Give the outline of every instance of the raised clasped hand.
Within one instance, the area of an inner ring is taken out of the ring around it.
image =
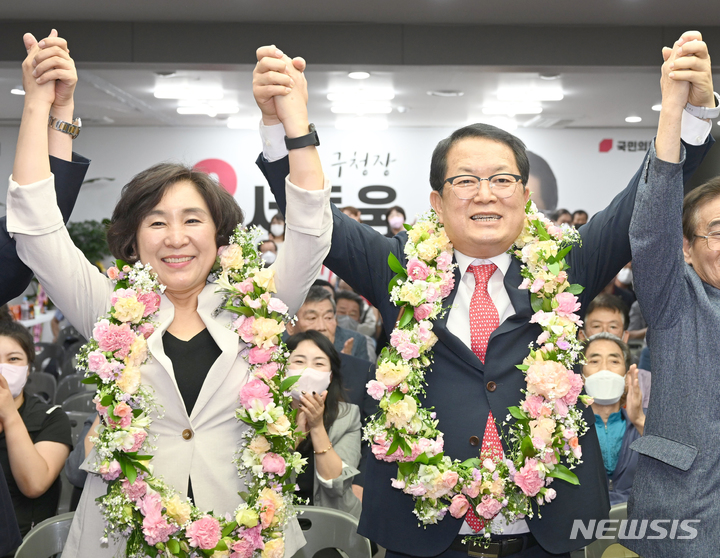
[[[684,107],[687,102],[693,105],[711,107],[715,106],[710,58],[706,44],[702,39],[702,35],[697,31],[687,31],[675,43],[672,48],[664,47],[662,53],[665,62],[662,67],[661,85],[663,100],[663,106],[679,106]]]
[[[301,58],[291,59],[273,45],[260,47],[256,52],[258,62],[253,72],[253,92],[256,102],[261,110],[264,124],[269,125],[280,123],[287,124],[291,120],[307,121],[307,103],[308,99],[307,84],[303,72],[305,68],[305,61]]]
[[[50,103],[57,107],[69,106],[73,105],[73,96],[77,81],[77,74],[74,62],[70,56],[66,41],[58,36],[57,30],[53,29],[49,36],[38,42],[32,34],[26,33],[23,38],[25,47],[28,54],[22,65],[23,71],[23,84],[26,94],[27,100],[36,99]]]

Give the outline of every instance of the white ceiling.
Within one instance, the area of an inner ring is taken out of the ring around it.
[[[691,28],[701,21],[705,25],[720,25],[720,10],[709,0],[686,0],[681,7],[668,0],[608,0],[600,2],[569,0],[391,0],[334,1],[324,0],[202,0],[124,0],[120,3],[91,0],[12,0],[0,4],[0,19],[158,21],[162,20],[328,22],[527,24],[681,25]],[[370,88],[376,82],[391,83],[396,93],[388,120],[390,127],[456,127],[482,118],[482,105],[495,98],[498,83],[513,76],[538,80],[538,72],[558,73],[566,96],[562,101],[542,103],[542,118],[532,121],[532,127],[656,127],[658,115],[649,108],[660,100],[659,68],[509,68],[500,73],[497,68],[462,66],[382,66],[368,67],[310,66],[308,72],[311,119],[320,126],[332,126],[336,120],[325,95],[344,82]],[[152,93],[158,72],[180,72],[201,80],[220,79],[227,98],[239,102],[242,115],[254,120],[258,114],[251,96],[251,66],[194,66],[86,64],[77,59],[81,79],[76,96],[76,112],[88,125],[123,126],[226,126],[225,118],[177,115],[177,101],[155,99]],[[17,125],[22,111],[22,98],[8,92],[20,82],[19,60],[17,65],[0,65],[0,125]],[[442,98],[427,95],[427,90],[462,90],[462,97]],[[352,82],[345,75],[350,70],[367,70],[372,76],[363,82]],[[633,115],[643,118],[640,124],[626,124],[625,117]],[[533,116],[518,116],[520,127],[531,120]]]

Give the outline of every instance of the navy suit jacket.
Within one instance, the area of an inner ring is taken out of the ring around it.
[[[0,222],[0,305],[20,295],[27,287],[33,275],[31,271],[18,257],[14,240],[8,234],[6,224],[6,217],[1,217]],[[51,171],[55,177],[55,187],[58,204],[66,224],[72,212],[83,181],[89,165],[89,160],[74,153],[71,162],[50,156]]]
[[[503,281],[515,312],[493,332],[489,340],[485,364],[458,338],[447,329],[446,318],[433,322],[438,341],[434,347],[434,364],[426,376],[428,385],[425,407],[434,406],[444,438],[445,454],[454,459],[464,460],[478,456],[480,446],[470,444],[471,437],[482,438],[489,410],[500,424],[506,416],[508,407],[519,404],[525,384],[524,376],[516,367],[528,353],[528,346],[542,333],[539,325],[529,323],[532,313],[529,291],[517,289],[522,281],[519,261],[514,257]],[[397,472],[397,464],[368,459],[366,470],[362,514],[358,531],[387,549],[416,556],[435,556],[447,550],[459,531],[462,521],[448,515],[438,524],[422,528],[413,514],[414,500],[390,485]],[[610,506],[605,471],[594,425],[595,417],[590,407],[582,412],[590,428],[582,439],[583,463],[574,470],[580,481],[579,487],[557,480],[552,485],[557,492],[557,499],[541,509],[542,519],[536,514],[528,522],[529,528],[541,546],[550,553],[565,553],[590,543],[580,535],[574,541],[570,538],[574,520],[590,521],[607,518]],[[408,239],[405,233],[389,238],[350,219],[333,206],[334,225],[331,250],[324,264],[381,311],[385,329],[389,333],[396,321],[398,310],[389,300],[387,286],[394,275],[386,263],[390,251],[405,265],[404,244]],[[640,175],[646,168],[647,155],[641,167],[624,190],[601,212],[580,229],[583,245],[572,250],[568,257],[570,281],[586,287],[579,297],[583,308],[602,290],[631,258],[628,232]],[[287,157],[269,164],[261,155],[256,163],[267,178],[281,211],[285,208],[284,183],[289,170]],[[701,147],[687,146],[686,179],[698,167],[711,144],[711,140]],[[448,308],[453,304],[456,288],[444,302]],[[497,385],[493,392],[486,388],[490,380]],[[455,285],[460,283],[460,275],[456,269]]]

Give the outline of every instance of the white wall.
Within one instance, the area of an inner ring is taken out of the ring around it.
[[[257,132],[241,130],[182,128],[109,128],[87,127],[75,142],[75,150],[93,160],[87,178],[108,177],[116,179],[111,182],[101,180],[83,187],[71,220],[99,219],[110,216],[122,186],[137,172],[163,160],[174,160],[192,164],[211,158],[225,160],[237,174],[236,198],[246,213],[248,221],[252,219],[256,200],[255,187],[266,183],[254,163],[261,147]],[[358,200],[359,189],[372,185],[388,186],[398,194],[395,201],[374,206],[402,205],[410,215],[427,210],[429,191],[428,178],[430,155],[437,142],[453,130],[436,128],[414,129],[407,128],[362,134],[319,129],[323,163],[333,185],[341,188],[335,195],[338,204],[368,208],[373,206]],[[527,144],[528,148],[546,159],[552,168],[558,181],[559,206],[572,210],[583,207],[591,214],[603,208],[627,183],[643,159],[643,151],[629,152],[629,142],[650,142],[655,132],[649,129],[569,129],[561,130],[523,129],[516,132]],[[0,177],[11,173],[17,129],[0,127]],[[269,188],[265,187],[263,208],[267,219],[271,217]],[[599,152],[600,141],[613,139],[613,148],[607,152]],[[0,180],[0,201],[5,199],[7,186],[5,180]],[[626,142],[625,152],[617,148],[620,141]]]

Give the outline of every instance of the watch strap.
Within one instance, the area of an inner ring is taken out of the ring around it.
[[[290,150],[303,148],[309,146],[319,146],[320,144],[319,138],[314,124],[310,123],[309,126],[309,133],[305,135],[295,138],[289,138],[285,135],[285,144],[288,151]]]
[[[48,123],[49,127],[66,134],[70,135],[74,139],[76,139],[80,133],[82,124],[80,118],[74,119],[72,123],[71,123],[58,119],[49,114]]]
[[[685,110],[692,115],[701,119],[714,119],[720,116],[720,94],[714,91],[715,102],[716,106],[714,108],[706,107],[700,107],[693,105],[688,102],[685,107]]]

